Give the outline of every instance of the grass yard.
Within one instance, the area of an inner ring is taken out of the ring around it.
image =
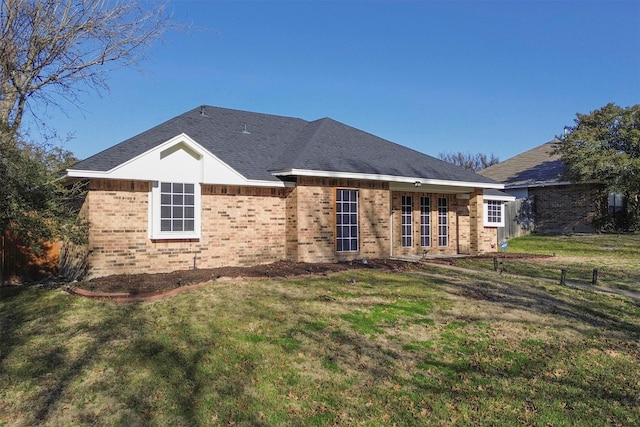
[[[567,281],[583,284],[591,284],[594,269],[598,269],[598,286],[617,288],[640,292],[640,233],[634,234],[583,234],[548,236],[532,235],[513,239],[508,241],[507,259],[501,260],[506,271],[511,273],[559,280],[561,269],[567,268]],[[493,260],[462,259],[456,260],[455,265],[477,269],[494,270]],[[551,257],[522,260],[508,258],[509,254],[521,254],[556,255]]]
[[[285,279],[221,280],[194,291],[152,303],[119,304],[73,297],[56,288],[0,288],[0,426],[143,425],[159,426],[230,425],[533,425],[537,426],[636,425],[640,422],[640,307],[629,299],[487,272],[460,272],[429,265],[402,273],[384,273],[373,269]]]

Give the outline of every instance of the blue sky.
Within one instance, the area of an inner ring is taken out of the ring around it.
[[[573,122],[576,113],[587,113],[611,102],[624,106],[640,103],[640,1],[296,1],[278,2],[173,0],[169,5],[177,21],[209,30],[167,34],[163,43],[155,45],[142,65],[144,73],[124,69],[109,75],[109,91],[99,95],[89,91],[81,96],[83,111],[68,106],[66,115],[51,112],[53,126],[61,134],[73,133],[75,137],[64,146],[83,159],[168,119],[203,104],[309,119],[328,117],[434,156],[447,152],[493,153],[503,160],[548,141]]]

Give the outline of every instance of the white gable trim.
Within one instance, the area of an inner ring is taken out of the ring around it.
[[[161,180],[168,182],[196,182],[206,184],[235,185],[270,187],[286,187],[286,183],[279,181],[249,180],[226,163],[199,144],[185,133],[181,133],[161,144],[107,171],[68,169],[67,176],[71,178],[94,178],[151,181]],[[174,168],[170,161],[178,161]],[[170,156],[174,156],[173,160],[168,160]]]
[[[291,175],[317,177],[337,178],[382,181],[401,184],[412,184],[418,188],[423,185],[448,187],[464,187],[466,191],[472,188],[503,189],[505,184],[497,183],[490,183],[453,181],[433,179],[427,179],[419,177],[410,177],[386,175],[345,172],[326,171],[297,169],[287,169],[289,170],[274,171],[271,175],[278,176],[284,176]]]

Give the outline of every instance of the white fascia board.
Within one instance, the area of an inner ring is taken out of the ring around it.
[[[533,188],[545,187],[558,186],[565,186],[567,185],[578,184],[568,181],[552,182],[544,182],[528,183],[512,185],[505,185],[505,189],[512,189]],[[590,182],[593,183],[595,182]]]
[[[506,195],[491,195],[483,194],[483,200],[491,200],[507,202],[508,201],[512,201],[517,200],[515,196],[504,194]]]
[[[474,182],[454,181],[431,179],[427,179],[419,177],[408,177],[387,175],[346,172],[325,171],[297,169],[287,169],[289,170],[274,171],[271,175],[278,176],[283,176],[290,175],[333,178],[353,179],[379,181],[407,184],[414,184],[440,186],[473,188],[504,189],[504,184],[498,183],[486,183]]]
[[[296,183],[290,182],[278,181],[248,180],[244,179],[243,183],[232,182],[202,182],[202,184],[225,185],[237,185],[259,187],[274,187],[279,188],[294,187]],[[67,172],[67,177],[71,178],[88,179],[94,178],[113,179],[124,179],[122,178],[116,178],[107,172],[76,170],[69,169]],[[148,181],[155,181],[162,177],[154,178],[156,179],[136,178],[131,177],[126,179]]]
[[[531,183],[527,183],[511,185],[506,184],[505,189],[537,188],[557,186],[580,185],[587,185],[594,184],[599,185],[597,184],[603,185],[603,183],[595,180],[589,180],[581,182],[563,181],[543,181]]]

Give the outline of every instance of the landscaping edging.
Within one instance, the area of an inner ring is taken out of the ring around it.
[[[71,294],[93,299],[100,299],[113,301],[118,303],[139,302],[145,302],[156,301],[168,297],[174,296],[187,291],[192,290],[211,284],[211,281],[189,285],[181,286],[174,289],[158,292],[145,294],[133,295],[131,293],[121,292],[111,293],[99,292],[95,292],[81,288],[70,286],[65,289]]]

